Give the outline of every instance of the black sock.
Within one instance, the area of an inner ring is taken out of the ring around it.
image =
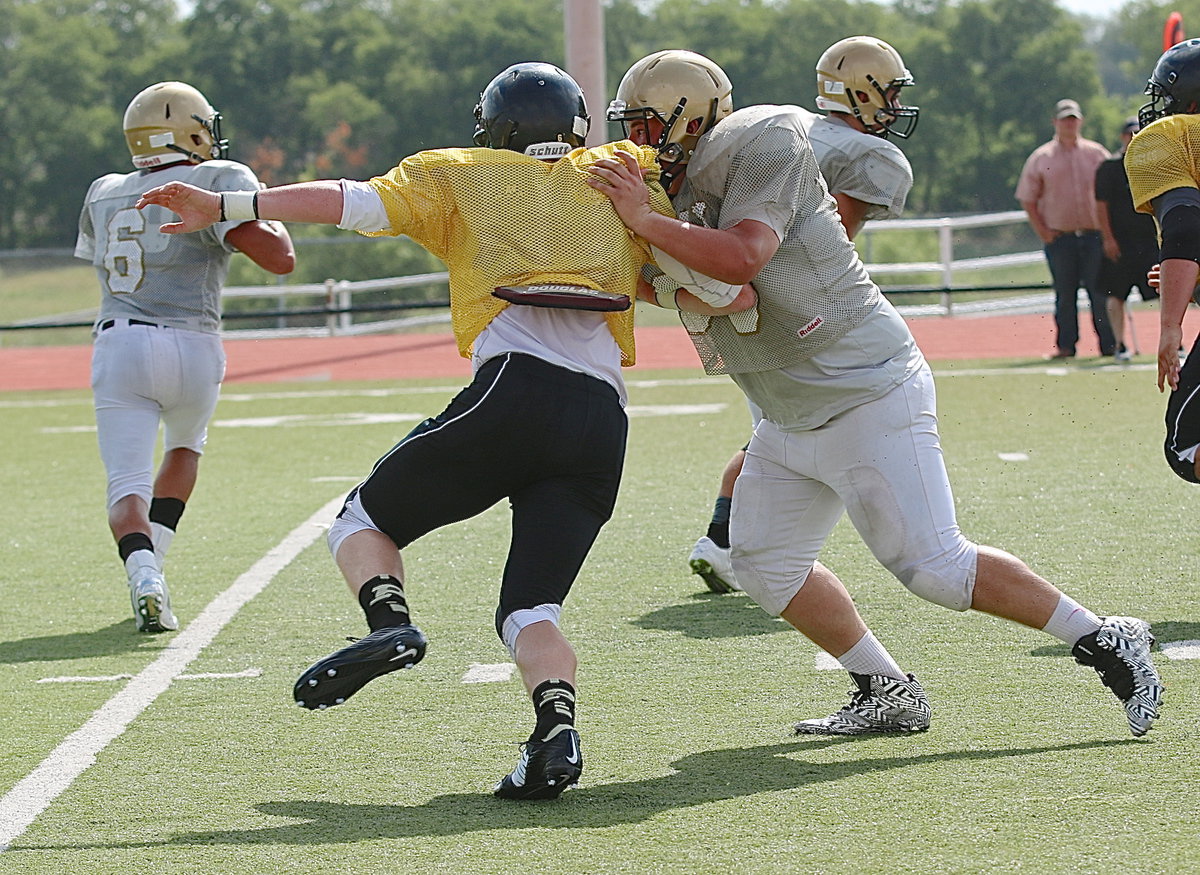
[[[731,513],[732,497],[720,496],[716,500],[712,519],[707,532],[707,537],[722,548],[729,548],[729,525]]]
[[[124,536],[119,540],[117,546],[121,560],[125,562],[131,554],[139,550],[145,550],[153,552],[153,545],[149,536],[140,532],[135,532]]]
[[[185,502],[176,498],[162,498],[154,497],[151,502],[149,512],[149,522],[160,524],[173,531],[177,529],[179,520],[185,508]]]
[[[381,628],[405,625],[411,623],[408,606],[399,580],[389,575],[379,575],[366,582],[357,594],[371,632]]]
[[[552,730],[561,725],[575,726],[575,689],[569,682],[552,678],[541,683],[533,690],[532,697],[537,717],[537,722],[530,740],[545,740]]]

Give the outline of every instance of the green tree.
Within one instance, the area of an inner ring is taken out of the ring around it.
[[[171,42],[175,21],[174,4],[168,0],[127,0],[118,7],[90,0],[0,0],[0,78],[5,84],[0,99],[0,248],[70,243],[74,238],[79,209],[89,181],[105,172],[130,169],[119,122],[126,103],[144,84],[134,84],[153,58]]]

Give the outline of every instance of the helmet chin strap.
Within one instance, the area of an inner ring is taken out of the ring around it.
[[[166,145],[166,148],[179,153],[187,157],[187,159],[197,163],[201,163],[209,159],[196,152],[185,149],[172,143]]]
[[[670,195],[672,187],[676,180],[686,173],[687,167],[687,162],[681,158],[669,161],[665,163],[660,155],[660,181],[665,191]],[[679,150],[681,154],[683,150]]]

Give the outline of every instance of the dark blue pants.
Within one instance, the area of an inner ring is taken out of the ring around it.
[[[1077,292],[1081,286],[1089,295],[1092,322],[1098,338],[1101,355],[1113,355],[1115,340],[1107,314],[1105,293],[1101,290],[1098,279],[1102,256],[1102,242],[1098,232],[1088,232],[1080,236],[1065,233],[1044,247],[1044,253],[1051,273],[1056,300],[1055,312],[1056,346],[1060,352],[1075,355],[1079,336]]]

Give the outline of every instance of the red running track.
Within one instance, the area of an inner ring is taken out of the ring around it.
[[[340,381],[469,376],[469,362],[458,356],[450,333],[262,340],[226,339],[227,383]],[[1053,349],[1053,322],[1051,314],[927,317],[909,319],[909,324],[926,357],[932,361],[955,359],[1040,359]],[[90,345],[0,348],[0,391],[17,391],[88,388],[90,381]],[[638,363],[632,371],[679,368],[700,370],[695,352],[682,327],[644,327],[637,330]],[[1154,355],[1157,346],[1158,311],[1149,309],[1134,311],[1136,333],[1143,354]],[[1080,358],[1099,355],[1085,311],[1081,311],[1081,328],[1086,332],[1080,348]],[[1200,315],[1190,309],[1185,324],[1185,338],[1192,338],[1200,324]]]

